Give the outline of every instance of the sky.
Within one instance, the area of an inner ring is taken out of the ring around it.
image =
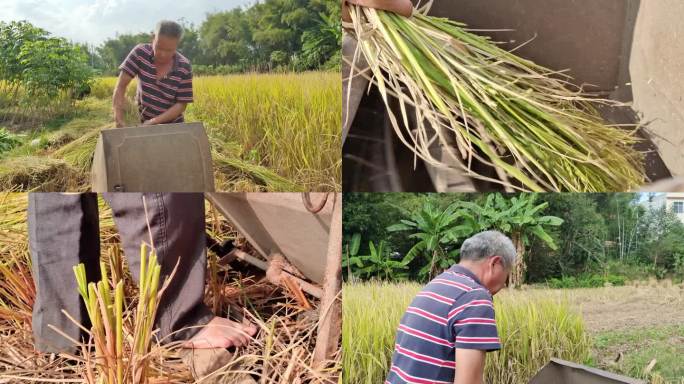
[[[208,13],[227,10],[254,3],[248,0],[200,0],[184,1],[160,0],[0,0],[0,21],[27,20],[33,24],[50,32],[55,36],[64,37],[75,42],[97,45],[116,34],[146,32],[152,31],[157,21],[163,19],[178,20],[182,18],[199,26]]]

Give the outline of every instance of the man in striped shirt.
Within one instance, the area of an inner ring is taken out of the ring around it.
[[[171,21],[162,21],[157,24],[152,44],[139,44],[131,51],[120,67],[120,73],[113,97],[113,108],[117,127],[124,127],[125,92],[127,87],[134,77],[138,78],[136,98],[140,115],[140,122],[146,125],[184,122],[183,115],[188,103],[193,102],[192,77],[192,68],[189,60],[176,51],[182,35],[182,28],[178,23]]]
[[[497,231],[486,231],[475,235],[465,241],[461,247],[460,262],[435,278],[415,297],[402,318],[398,328],[391,368],[385,384],[426,384],[431,383],[482,384],[486,352],[501,349],[496,327],[492,296],[504,287],[509,273],[515,262],[516,255],[515,248],[509,238]]]

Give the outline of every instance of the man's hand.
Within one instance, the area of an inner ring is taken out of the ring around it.
[[[125,102],[125,94],[127,86],[129,85],[133,78],[128,74],[124,71],[121,71],[115,89],[113,96],[113,106],[114,116],[117,128],[124,127]]]
[[[485,351],[472,349],[458,349],[457,347],[455,356],[456,366],[454,384],[482,384],[486,355]]]
[[[411,16],[413,9],[413,3],[409,0],[342,0],[342,19],[347,22],[351,21],[348,8],[347,7],[347,3],[354,4],[361,6],[393,12],[406,17]]]
[[[153,125],[170,123],[184,113],[187,106],[187,103],[176,103],[165,112],[149,120],[143,122],[143,125]]]

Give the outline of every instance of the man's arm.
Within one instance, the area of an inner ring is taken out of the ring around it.
[[[482,350],[472,349],[461,349],[457,348],[455,354],[456,366],[454,384],[482,384],[486,356],[486,352]]]
[[[383,10],[394,12],[407,17],[412,15],[413,5],[410,0],[342,0],[342,17],[345,22],[350,22],[351,20],[347,6],[347,3]]]
[[[125,102],[125,95],[127,87],[134,78],[125,71],[121,71],[115,89],[113,97],[113,107],[115,120],[117,129],[124,126]]]
[[[166,111],[160,115],[144,122],[143,125],[150,125],[163,124],[171,122],[184,113],[185,109],[186,109],[187,103],[178,102],[171,107]]]

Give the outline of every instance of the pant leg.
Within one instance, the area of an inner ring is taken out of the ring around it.
[[[86,274],[89,281],[96,281],[100,275],[98,259],[100,254],[97,196],[93,194],[30,193],[28,212],[29,248],[32,260],[33,277],[36,285],[36,297],[33,309],[32,323],[35,348],[42,352],[51,353],[64,352],[75,353],[77,348],[71,341],[49,328],[50,323],[75,340],[81,340],[81,330],[60,311],[64,309],[77,321],[89,328],[89,321],[84,303],[80,297],[72,267],[82,262],[86,265]]]
[[[151,194],[129,193],[105,193],[105,198],[112,208],[115,220],[129,265],[136,281],[139,280],[140,261],[139,257],[141,242],[150,243],[150,239],[142,197],[145,196],[150,229],[161,267],[160,286],[178,262],[177,272],[160,301],[155,324],[161,329],[158,337],[162,338],[185,327],[206,324],[214,316],[209,308],[203,303],[206,271],[206,251],[204,197],[202,193],[155,193]],[[180,331],[165,341],[184,340],[199,332],[198,328]]]

